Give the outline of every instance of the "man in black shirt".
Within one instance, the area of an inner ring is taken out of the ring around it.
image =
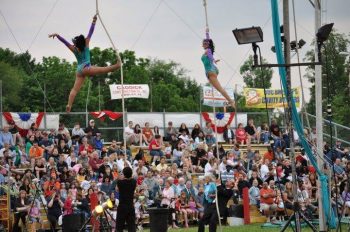
[[[233,189],[234,185],[234,184],[233,180],[227,180],[225,186],[221,185],[217,186],[218,202],[220,217],[223,217],[223,221],[225,222],[227,221],[228,213],[227,203],[232,197],[234,193]]]
[[[248,135],[249,139],[249,141],[255,141],[259,142],[260,138],[260,135],[255,126],[254,123],[253,119],[249,119],[248,122],[247,126],[244,128]]]
[[[136,189],[136,180],[132,178],[132,169],[129,167],[125,167],[123,170],[123,174],[124,178],[119,180],[118,180],[117,184],[119,191],[119,204],[117,210],[117,229],[116,227],[117,232],[123,232],[124,227],[125,223],[126,222],[128,226],[128,232],[134,232],[136,231],[135,220],[135,210],[133,202],[135,189]]]

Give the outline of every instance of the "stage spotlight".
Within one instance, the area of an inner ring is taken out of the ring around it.
[[[95,217],[103,213],[104,209],[101,205],[97,205],[93,211],[92,212],[92,213]]]
[[[113,208],[113,203],[109,198],[107,201],[102,204],[103,211],[104,210],[106,210],[108,208],[109,209]]]
[[[239,45],[240,44],[245,44],[254,43],[263,42],[263,33],[261,28],[260,27],[256,27],[252,26],[254,27],[240,29],[236,29],[232,31]]]

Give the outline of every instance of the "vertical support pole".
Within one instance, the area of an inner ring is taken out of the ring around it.
[[[317,130],[316,132],[317,154],[323,154],[323,128],[322,95],[322,65],[315,65],[315,88],[316,122],[316,126]],[[319,216],[319,227],[320,231],[326,231],[326,222],[323,204],[323,199],[324,195],[320,194],[318,202]],[[321,9],[320,0],[314,0],[315,10],[315,36],[321,25]],[[323,171],[323,162],[321,157],[317,156],[317,163],[322,173]],[[318,52],[319,54],[317,43],[315,43],[315,62],[319,62]],[[321,192],[321,186],[319,183],[319,192]]]

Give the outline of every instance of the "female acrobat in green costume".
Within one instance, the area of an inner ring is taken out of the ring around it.
[[[105,67],[91,66],[90,58],[90,54],[89,43],[94,30],[97,19],[97,16],[95,15],[91,24],[90,29],[86,38],[82,35],[77,36],[72,40],[73,44],[71,44],[58,34],[56,33],[49,35],[49,38],[54,38],[56,37],[72,51],[76,58],[78,63],[76,73],[76,77],[74,85],[70,92],[68,100],[68,104],[66,106],[66,111],[70,112],[75,98],[80,89],[84,82],[87,76],[92,76],[100,74],[105,74],[119,69],[122,63],[118,60],[115,64]]]
[[[206,37],[203,41],[202,45],[206,52],[202,55],[201,59],[203,63],[205,69],[206,75],[211,85],[223,95],[227,101],[229,105],[230,105],[234,108],[235,108],[235,104],[234,100],[232,100],[223,87],[222,87],[217,78],[219,71],[215,64],[219,61],[214,59],[213,55],[215,51],[215,47],[212,39],[210,39],[209,34],[209,30],[207,27],[206,32]]]

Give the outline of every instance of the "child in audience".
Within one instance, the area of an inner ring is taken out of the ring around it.
[[[197,208],[197,204],[193,196],[191,195],[189,198],[188,204],[189,208],[192,212],[193,216],[193,219],[197,221],[199,220],[199,210]]]

